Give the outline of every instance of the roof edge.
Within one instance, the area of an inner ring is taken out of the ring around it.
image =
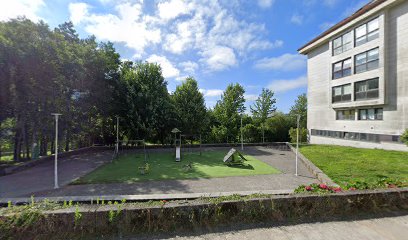
[[[307,52],[303,51],[304,49],[333,32],[337,30],[343,26],[347,24],[361,16],[367,13],[378,6],[390,0],[373,0],[368,3],[359,9],[351,15],[336,24],[313,39],[298,49],[297,51],[302,54],[307,54]]]

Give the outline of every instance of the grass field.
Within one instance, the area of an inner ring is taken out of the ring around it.
[[[235,176],[260,175],[263,174],[275,174],[280,172],[267,164],[251,156],[246,155],[247,161],[245,166],[235,167],[231,167],[224,165],[223,160],[226,152],[222,151],[214,151],[212,152],[204,152],[200,157],[198,153],[182,155],[182,162],[176,162],[172,153],[151,153],[148,161],[150,166],[150,170],[148,174],[142,175],[138,168],[144,165],[144,156],[141,154],[132,154],[121,156],[113,162],[103,166],[74,182],[74,184],[101,183],[126,182],[128,183],[140,181],[155,180],[183,179],[200,178],[209,178]],[[192,169],[187,171],[183,166],[191,163]]]
[[[373,181],[385,177],[408,181],[408,152],[391,151],[375,149],[365,149],[349,147],[326,145],[306,145],[300,147],[300,152],[311,161],[325,173],[334,181],[339,184],[346,182],[357,181]]]

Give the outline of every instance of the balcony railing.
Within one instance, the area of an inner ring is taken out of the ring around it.
[[[379,89],[374,89],[370,90],[361,92],[356,92],[355,95],[355,100],[359,100],[370,99],[378,98],[379,96]]]

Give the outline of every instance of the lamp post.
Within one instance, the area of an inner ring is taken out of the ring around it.
[[[50,114],[53,115],[55,118],[55,150],[54,157],[55,155],[54,168],[54,189],[58,189],[59,188],[58,183],[58,122],[59,116],[60,116],[63,114],[55,113]]]
[[[115,152],[116,150],[116,154],[118,154],[119,146],[119,118],[117,115],[116,120],[117,118],[116,127],[116,144],[115,148],[116,146]]]
[[[296,166],[295,175],[298,176],[298,153],[299,149],[298,151],[299,145],[299,130],[300,118],[300,114],[297,114],[297,135],[296,150]]]
[[[242,114],[241,116],[241,150],[243,151],[244,150],[243,145],[243,136],[242,121]]]

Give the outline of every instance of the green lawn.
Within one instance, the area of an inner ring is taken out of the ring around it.
[[[345,182],[360,181],[366,181],[366,182],[378,180],[380,178],[385,177],[407,181],[408,179],[408,152],[391,151],[375,149],[365,149],[349,147],[326,145],[306,145],[300,147],[300,152],[311,161],[332,179],[332,180],[341,185]]]
[[[200,157],[198,153],[192,154],[183,154],[181,162],[176,162],[172,153],[151,153],[148,161],[150,165],[150,169],[149,173],[145,175],[141,175],[138,168],[144,165],[144,158],[142,154],[131,154],[122,156],[113,162],[103,166],[74,182],[74,184],[101,183],[124,182],[132,182],[152,180],[185,179],[198,178],[209,178],[233,176],[259,175],[264,174],[275,174],[280,172],[267,164],[251,156],[245,155],[248,160],[245,166],[237,167],[229,167],[223,164],[223,158],[227,152],[219,151],[204,152]],[[191,162],[192,164],[192,170],[186,170],[183,166]]]

